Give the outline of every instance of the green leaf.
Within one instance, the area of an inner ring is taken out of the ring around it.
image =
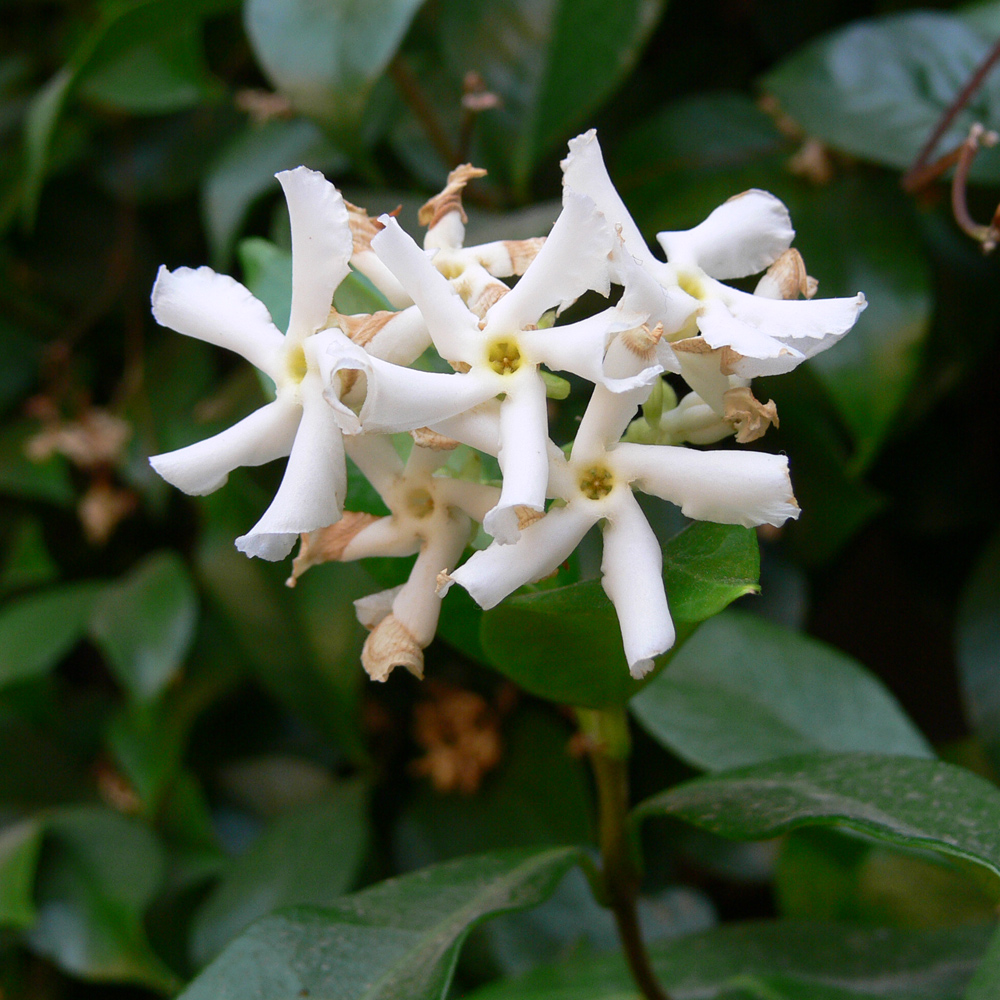
[[[551,700],[593,709],[623,703],[639,691],[642,684],[631,678],[624,656],[616,614],[599,581],[591,581],[514,597],[483,615],[481,640],[489,662],[524,688]],[[671,611],[678,626],[678,646],[693,630],[693,625],[717,613],[738,597],[755,590],[760,565],[755,534],[749,529],[696,521],[670,540],[664,548],[664,578]],[[673,653],[668,651],[658,660],[661,667]]]
[[[37,519],[29,517],[20,521],[15,527],[8,552],[0,574],[0,594],[52,582],[59,576],[59,569],[48,552],[41,523]]]
[[[935,126],[988,53],[991,43],[955,16],[934,12],[910,12],[852,24],[799,50],[765,77],[764,84],[779,100],[783,109],[809,134],[848,153],[903,170],[911,165]],[[991,74],[968,102],[938,145],[937,156],[954,148],[963,140],[973,122],[996,123],[1000,118],[1000,80]],[[973,163],[971,175],[974,179],[995,181],[1000,175],[1000,154],[986,150]]]
[[[266,305],[276,325],[281,330],[287,329],[290,314],[292,283],[292,268],[291,253],[268,240],[258,237],[250,237],[239,242],[237,252],[240,264],[245,274],[246,284],[256,297]]]
[[[968,717],[977,735],[989,751],[995,764],[1000,767],[1000,679],[996,665],[1000,662],[1000,605],[996,599],[1000,589],[1000,532],[993,537],[977,564],[965,588],[960,601],[957,626],[957,656],[964,700]]]
[[[336,131],[344,142],[350,139],[349,131],[361,121],[371,88],[391,60],[423,0],[329,0],[321,5],[308,0],[249,0],[244,6],[244,24],[259,63],[275,87],[291,100],[297,110],[317,118]]]
[[[37,894],[38,918],[26,937],[29,947],[73,975],[100,981],[136,983],[166,992],[178,988],[177,979],[154,953],[143,930],[143,916],[162,880],[165,860],[157,840],[148,829],[112,811],[95,807],[81,807],[52,814],[47,823],[47,847],[39,869]]]
[[[342,155],[330,144],[314,123],[302,118],[289,120],[277,119],[247,128],[225,146],[205,178],[202,190],[202,211],[211,247],[213,265],[219,269],[227,266],[235,240],[251,206],[261,196],[278,189],[274,173],[305,163],[328,172],[342,169],[345,162]]]
[[[453,77],[460,80],[473,69],[482,76],[488,89],[502,99],[502,105],[482,118],[479,126],[486,134],[484,142],[493,154],[501,157],[505,172],[517,187],[524,187],[543,157],[587,123],[598,107],[612,95],[634,66],[665,5],[664,0],[625,0],[612,4],[597,0],[494,0],[489,4],[447,0],[441,6],[440,36]]]
[[[84,635],[91,610],[102,588],[101,584],[89,581],[55,587],[8,602],[0,614],[0,688],[9,684],[42,676],[52,670]]]
[[[897,421],[921,365],[933,304],[932,281],[927,257],[910,206],[892,178],[849,174],[820,189],[782,180],[769,186],[787,202],[798,233],[795,244],[803,254],[810,272],[818,278],[822,297],[851,296],[862,290],[870,303],[852,330],[842,340],[807,363],[829,396],[855,444],[849,467],[855,474],[865,469],[875,457]]]
[[[90,622],[91,634],[120,682],[135,701],[147,701],[157,698],[178,674],[194,635],[198,611],[198,600],[190,575],[177,553],[165,551],[149,556],[121,581],[108,586],[95,608]]]
[[[214,958],[230,940],[255,920],[278,909],[295,905],[328,906],[355,884],[368,847],[367,794],[360,782],[355,781],[323,794],[319,799],[282,815],[271,822],[245,852],[233,859],[224,870],[221,880],[194,917],[191,954],[199,966]]]
[[[967,991],[963,996],[963,1000],[994,1000],[1000,993],[1000,932],[996,932],[980,965],[969,984]]]
[[[28,927],[36,920],[37,914],[34,902],[34,883],[42,836],[42,827],[36,819],[28,819],[0,830],[0,926],[20,928]]]
[[[197,20],[233,5],[234,0],[120,0],[106,5],[101,19],[81,40],[65,65],[35,95],[28,107],[25,120],[26,166],[23,194],[23,213],[29,225],[34,219],[56,129],[67,101],[75,89],[93,72],[97,74],[99,94],[101,89],[100,70],[105,71],[104,88],[112,87],[119,100],[123,98],[122,71],[133,87],[142,75],[141,63],[167,37],[181,30],[180,25],[191,19]],[[201,76],[192,81],[190,52],[184,60],[166,58],[161,46],[153,67],[157,75],[157,88],[149,87],[140,81],[139,102],[162,100],[158,90],[159,85],[170,83],[168,94],[175,107],[191,103],[192,95],[204,85]],[[178,87],[185,101],[178,105]],[[201,90],[193,100],[200,100],[205,91]],[[138,59],[140,70],[134,68]]]
[[[901,846],[919,848],[970,861],[1000,876],[1000,792],[992,784],[966,770],[938,761],[864,754],[817,754],[788,757],[689,781],[649,799],[638,807],[637,816],[668,814],[730,839],[763,840],[803,826],[842,826]]]
[[[123,52],[92,66],[79,80],[78,91],[81,97],[96,104],[136,115],[155,115],[179,111],[196,105],[220,92],[222,88],[211,79],[204,56],[200,25],[191,20],[180,19],[160,26],[155,37],[143,38]]]
[[[851,658],[815,640],[744,613],[729,611],[705,623],[674,657],[670,665],[630,703],[638,722],[658,741],[696,767],[717,771],[813,750],[844,752],[858,751],[932,758],[932,749],[881,682]]]
[[[60,455],[54,454],[44,460],[34,461],[28,457],[27,450],[31,439],[41,428],[34,421],[18,421],[0,430],[0,493],[4,493],[26,500],[37,500],[65,507],[71,506],[75,499],[75,492],[71,481],[67,461]]]
[[[867,930],[849,926],[776,921],[724,925],[708,931],[650,947],[654,973],[672,997],[771,1000],[961,1000],[964,989],[988,941],[989,928],[973,927],[928,932],[896,929]],[[639,994],[620,953],[576,956],[560,964],[539,968],[520,978],[491,984],[468,995],[468,1000],[638,1000]]]
[[[232,943],[182,995],[183,1000],[217,1000],[221,995],[236,1000],[286,1000],[290,997],[312,995],[337,1000],[444,1000],[459,950],[470,928],[488,916],[532,906],[546,898],[581,855],[577,849],[564,848],[535,853],[522,851],[464,858],[384,882],[321,910],[300,909],[262,919]]]

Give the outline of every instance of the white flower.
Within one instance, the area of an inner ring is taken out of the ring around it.
[[[703,452],[682,447],[618,443],[620,435],[648,391],[646,387],[615,395],[598,384],[585,413],[568,460],[553,445],[549,450],[550,475],[549,494],[564,502],[524,529],[516,543],[502,548],[494,543],[443,578],[442,593],[455,581],[464,587],[485,610],[493,607],[521,585],[550,575],[569,555],[592,525],[603,522],[602,585],[617,611],[629,670],[637,678],[651,670],[654,658],[674,645],[675,635],[662,580],[662,559],[659,545],[632,492],[635,488],[674,503],[690,518],[750,526],[764,524],[779,525],[800,513],[792,492],[786,457],[760,453],[727,451]],[[608,351],[608,365],[622,375],[644,363],[619,337]]]
[[[562,327],[537,329],[537,320],[551,308],[561,309],[589,288],[608,294],[614,238],[588,198],[571,196],[542,249],[512,291],[498,299],[480,320],[393,218],[382,217],[386,227],[373,241],[374,249],[411,296],[424,317],[438,352],[461,372],[453,375],[412,371],[384,364],[345,344],[338,347],[331,363],[334,374],[344,368],[364,371],[368,391],[358,416],[332,398],[347,431],[387,432],[440,423],[497,396],[502,396],[496,451],[504,475],[500,502],[485,516],[484,528],[504,545],[518,536],[517,507],[543,510],[548,472],[546,453],[548,437],[545,386],[538,365],[571,372],[620,393],[650,383],[663,368],[654,356],[642,370],[619,378],[608,372],[604,362],[608,344],[615,334],[642,326],[652,310],[665,309],[662,291],[652,283],[637,283],[618,305],[581,322]]]
[[[347,484],[342,437],[334,412],[324,400],[319,361],[336,332],[314,336],[326,326],[334,291],[350,269],[351,239],[346,210],[339,192],[317,172],[301,167],[275,175],[284,189],[291,222],[293,265],[291,312],[287,334],[281,335],[265,306],[237,281],[206,268],[160,269],[151,297],[155,320],[183,334],[236,351],[263,372],[276,384],[276,398],[215,437],[149,459],[154,469],[169,482],[190,494],[205,495],[222,486],[235,467],[259,465],[288,454],[288,463],[276,496],[258,523],[235,543],[246,554],[276,561],[289,553],[298,535],[338,520]]]
[[[384,681],[395,666],[402,666],[419,677],[423,668],[423,651],[436,633],[441,603],[435,592],[437,573],[458,559],[470,540],[473,521],[479,521],[495,503],[499,492],[496,487],[445,476],[431,475],[445,461],[441,451],[415,444],[404,467],[388,437],[366,435],[348,441],[348,452],[391,510],[387,517],[346,514],[341,522],[303,537],[303,544],[294,564],[292,582],[311,565],[330,560],[348,561],[375,556],[418,556],[406,584],[356,601],[359,618],[371,631],[362,652],[362,664],[374,680]]]
[[[679,358],[686,381],[721,415],[724,411],[723,393],[753,377],[788,372],[809,357],[830,347],[851,328],[866,304],[863,293],[850,298],[796,300],[781,298],[770,280],[763,280],[756,295],[729,288],[718,279],[744,278],[770,267],[787,251],[795,234],[783,202],[766,192],[752,189],[727,201],[691,231],[659,233],[657,238],[667,257],[665,264],[653,256],[608,176],[593,129],[569,142],[570,154],[563,162],[565,197],[581,193],[589,196],[621,234],[625,247],[670,293],[673,306],[685,300],[687,321],[679,325],[664,316],[665,335]]]

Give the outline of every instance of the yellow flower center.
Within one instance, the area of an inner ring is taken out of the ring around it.
[[[680,288],[688,294],[702,302],[707,296],[705,288],[700,276],[692,273],[680,273],[677,278]]]
[[[521,363],[520,352],[516,341],[501,340],[493,343],[488,350],[488,363],[495,372],[502,375],[507,375],[517,371]]]
[[[288,352],[286,356],[286,363],[288,372],[292,380],[297,383],[301,383],[306,374],[308,369],[308,365],[304,350],[301,345],[297,345]]]
[[[606,497],[614,487],[614,477],[611,471],[601,465],[585,469],[579,480],[579,487],[584,496],[592,500],[600,500]]]
[[[430,515],[434,509],[434,499],[428,491],[422,488],[418,488],[410,492],[406,498],[406,506],[409,513],[418,519],[424,518]]]

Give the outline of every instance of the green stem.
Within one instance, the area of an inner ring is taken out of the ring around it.
[[[602,862],[603,901],[613,912],[631,974],[646,1000],[670,1000],[656,978],[639,927],[637,901],[641,877],[641,869],[637,851],[630,832],[629,813],[628,762],[630,748],[627,714],[623,708],[598,710],[578,710],[577,715],[587,742],[598,794],[599,840]]]

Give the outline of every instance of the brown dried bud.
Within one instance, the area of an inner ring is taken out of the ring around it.
[[[663,323],[659,323],[652,329],[645,323],[640,327],[622,332],[619,336],[623,346],[636,356],[645,359],[649,358],[654,354],[656,345],[663,336]]]
[[[424,661],[422,648],[409,631],[391,612],[377,624],[369,635],[363,647],[361,657],[362,665],[373,681],[384,682],[395,667],[402,667],[419,679],[423,679],[423,667]]]
[[[446,451],[455,449],[460,442],[435,432],[428,427],[424,427],[409,431],[415,445],[437,451]]]
[[[672,347],[675,352],[687,353],[696,355],[717,354],[721,373],[726,376],[735,374],[735,367],[744,357],[728,345],[718,348],[712,348],[701,336],[687,338],[672,343]]]
[[[400,315],[397,311],[382,310],[372,314],[346,315],[340,313],[332,307],[327,321],[329,326],[339,328],[354,342],[362,347],[367,346],[388,323]]]
[[[464,164],[457,167],[449,173],[446,185],[442,192],[427,201],[419,210],[418,217],[420,224],[432,228],[438,224],[443,217],[453,212],[459,213],[463,225],[468,221],[462,202],[462,192],[469,181],[486,175],[487,170],[474,167],[470,164]]]
[[[524,505],[518,505],[514,507],[517,518],[519,530],[523,530],[533,524],[545,516],[545,510],[540,511]]]
[[[376,515],[360,512],[345,511],[340,520],[329,526],[301,535],[300,549],[293,561],[292,574],[286,581],[287,586],[294,587],[299,577],[312,566],[332,561],[340,561],[347,546],[362,530],[379,519]]]
[[[797,249],[789,248],[773,262],[759,281],[754,294],[774,299],[795,300],[801,295],[806,299],[813,298],[819,286],[817,280],[808,275],[802,256]]]
[[[771,425],[778,427],[779,423],[776,407],[772,399],[764,405],[754,397],[749,387],[740,387],[727,390],[723,397],[725,406],[724,419],[736,428],[736,442],[743,444],[753,441],[763,436]]]
[[[522,275],[538,254],[545,242],[546,237],[537,237],[521,240],[513,240],[503,241],[503,245],[510,258],[512,269],[511,273],[515,275]]]

